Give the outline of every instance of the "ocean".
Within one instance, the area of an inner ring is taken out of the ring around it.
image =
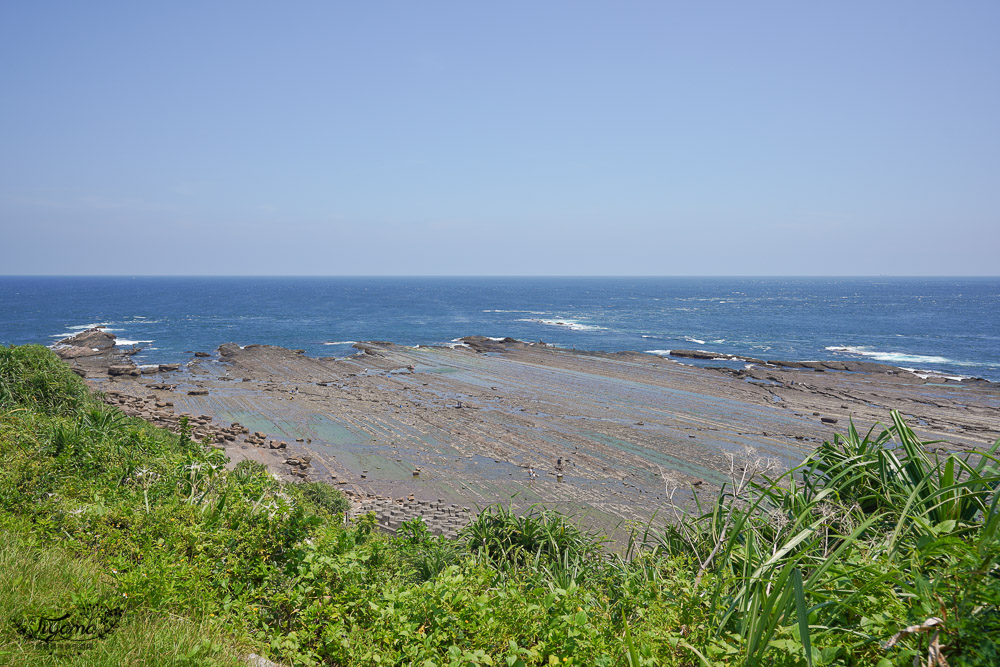
[[[431,277],[0,277],[0,344],[50,343],[96,325],[116,334],[120,345],[144,348],[134,358],[138,364],[185,362],[193,351],[211,351],[224,342],[269,344],[305,349],[310,356],[341,356],[354,353],[353,341],[382,340],[407,345],[454,345],[460,336],[479,335],[544,342],[566,348],[606,351],[634,350],[663,355],[674,349],[695,349],[781,360],[866,360],[958,377],[981,377],[1000,382],[1000,278],[947,278]]]

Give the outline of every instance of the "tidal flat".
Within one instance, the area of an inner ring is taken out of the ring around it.
[[[922,439],[947,441],[949,449],[983,449],[1000,436],[1000,384],[920,375],[901,369],[873,363],[749,361],[741,368],[695,367],[676,359],[635,352],[603,353],[578,351],[519,341],[469,337],[450,347],[407,347],[385,342],[358,342],[356,355],[313,359],[299,351],[270,346],[224,344],[212,352],[200,352],[181,367],[135,367],[113,344],[113,333],[86,332],[111,343],[90,346],[99,353],[73,357],[74,340],[64,340],[63,357],[113,404],[175,430],[185,415],[195,436],[212,440],[236,463],[247,458],[263,462],[284,478],[329,482],[348,494],[359,508],[375,510],[387,529],[414,513],[436,513],[438,532],[446,534],[457,529],[456,515],[500,502],[522,510],[540,503],[609,533],[632,522],[645,522],[672,504],[689,504],[694,493],[716,489],[728,480],[731,465],[749,448],[787,468],[798,463],[817,445],[846,430],[851,420],[861,432],[889,419],[890,409],[899,409]]]

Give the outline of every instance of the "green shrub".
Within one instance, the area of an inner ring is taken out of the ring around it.
[[[39,345],[9,346],[0,346],[0,409],[8,410],[20,407],[37,409],[47,414],[68,414],[93,402],[84,381],[50,350]]]
[[[326,512],[331,516],[342,515],[349,510],[350,504],[346,497],[337,489],[330,485],[322,482],[303,482],[293,486],[298,495],[313,506]]]
[[[0,585],[0,663],[25,664],[231,663],[237,653],[262,652],[288,664],[585,665],[751,665],[904,664],[927,659],[930,634],[902,634],[889,652],[881,646],[897,632],[935,617],[949,665],[995,665],[1000,624],[1000,521],[996,448],[975,456],[940,455],[918,440],[897,414],[882,432],[861,437],[854,429],[817,449],[800,467],[771,479],[765,465],[756,476],[735,477],[700,513],[635,536],[624,557],[607,552],[599,536],[582,530],[566,517],[536,506],[521,516],[510,506],[488,506],[453,541],[430,535],[422,521],[409,521],[392,537],[379,532],[372,514],[345,524],[346,499],[328,484],[283,484],[261,464],[245,460],[228,473],[221,452],[153,427],[89,398],[84,384],[46,349],[0,348]],[[44,649],[21,640],[4,619],[68,601],[81,614],[109,596],[127,600],[126,622],[88,652]]]

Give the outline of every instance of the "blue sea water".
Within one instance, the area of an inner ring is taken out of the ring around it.
[[[385,340],[407,345],[452,344],[459,336],[480,335],[546,342],[568,348],[610,351],[633,350],[662,354],[672,349],[697,349],[783,360],[868,360],[921,370],[1000,381],[1000,278],[771,278],[439,277],[0,277],[0,344],[50,343],[91,326],[103,326],[118,336],[120,344],[143,346],[136,363],[184,362],[194,350],[211,351],[224,342],[271,344],[304,349],[312,356],[339,356],[353,353],[352,341]]]

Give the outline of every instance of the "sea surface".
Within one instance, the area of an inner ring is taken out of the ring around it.
[[[673,349],[696,349],[782,360],[868,360],[929,372],[1000,381],[1000,278],[796,278],[412,277],[0,277],[0,344],[51,343],[90,327],[100,326],[116,334],[120,346],[140,345],[137,364],[189,361],[192,351],[211,351],[225,342],[270,344],[305,349],[310,356],[341,356],[354,353],[353,341],[382,340],[407,345],[454,345],[461,335],[509,337],[577,349],[609,351],[635,350],[662,355]]]

